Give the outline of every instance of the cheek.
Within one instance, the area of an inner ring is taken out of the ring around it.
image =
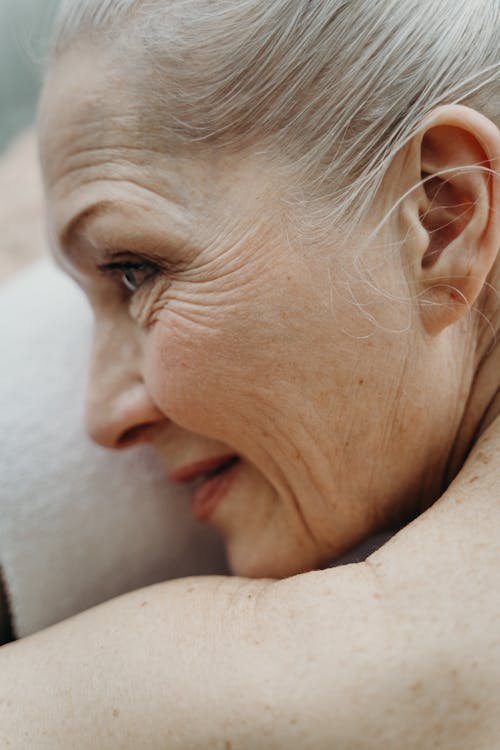
[[[239,344],[241,337],[235,330],[235,315],[211,314],[210,324],[193,320],[193,316],[181,315],[172,308],[164,311],[150,331],[146,345],[144,375],[148,389],[153,399],[165,415],[181,426],[194,432],[222,439],[226,436],[230,415],[234,416],[242,407],[242,383],[248,382],[248,369],[251,363]]]
[[[169,301],[158,315],[148,334],[146,353],[145,378],[152,397],[166,416],[187,429],[221,439],[230,435],[229,419],[233,420],[233,428],[244,419],[247,427],[255,423],[257,406],[262,412],[271,413],[290,400],[290,390],[296,390],[311,373],[310,349],[321,352],[324,348],[324,332],[318,321],[317,307],[300,288],[294,289],[281,278],[264,277],[259,285],[226,293],[221,291],[194,295],[172,293]],[[301,315],[295,317],[290,311],[290,299],[296,302]]]
[[[311,363],[311,351],[322,353],[332,349],[324,343],[331,340],[331,313],[329,309],[327,331],[321,323],[321,307],[300,274],[295,278],[277,263],[266,274],[239,274],[238,283],[231,283],[230,275],[217,283],[171,287],[168,301],[158,314],[148,334],[145,376],[150,393],[160,409],[177,424],[192,431],[222,440],[234,439],[234,429],[255,432],[265,415],[288,414],[301,398],[302,387],[312,378],[315,388],[324,378],[316,375],[331,371],[331,366]]]

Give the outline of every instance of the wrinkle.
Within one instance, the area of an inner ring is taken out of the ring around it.
[[[178,329],[182,331],[182,335],[186,337],[193,335],[195,332],[202,335],[207,334],[220,333],[220,328],[212,318],[203,314],[203,308],[200,312],[200,306],[182,301],[180,305],[173,295],[169,300],[168,306],[162,305],[156,319],[152,321],[168,328],[172,327],[176,328],[176,321],[180,321],[184,324],[187,323],[189,328],[189,335],[185,328],[185,324]],[[168,314],[168,320],[161,314],[163,313]]]
[[[317,448],[317,440],[312,432],[300,418],[292,420],[271,401],[259,398],[257,405],[254,401],[255,416],[264,416],[264,424],[272,424],[272,433],[267,427],[266,432],[270,437],[273,433],[277,436],[273,443],[274,464],[278,469],[278,480],[281,494],[289,498],[296,514],[313,547],[317,547],[318,537],[314,532],[293,487],[293,479],[288,479],[299,473],[305,486],[310,488],[316,495],[325,498],[325,490],[315,480],[315,476],[321,476],[321,472],[309,465],[301,451],[297,448],[297,444],[304,445],[312,444]],[[287,456],[293,456],[295,461],[294,468],[287,467],[286,472],[278,467],[287,464]],[[292,437],[289,425],[293,424],[295,429]],[[326,505],[331,510],[331,504],[326,500]],[[276,457],[282,454],[282,458],[276,462]],[[309,504],[314,505],[311,499],[307,498]],[[285,428],[280,427],[281,423],[287,424]],[[270,391],[269,395],[273,396],[275,391]],[[294,433],[299,430],[299,437]],[[321,449],[318,454],[323,455]],[[317,456],[314,463],[318,463]]]

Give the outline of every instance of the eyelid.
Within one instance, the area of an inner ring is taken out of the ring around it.
[[[115,251],[110,253],[106,252],[107,260],[104,262],[97,265],[98,270],[111,270],[114,268],[118,268],[124,264],[135,265],[160,265],[160,261],[139,253],[127,251]]]
[[[144,253],[133,251],[118,250],[120,251],[104,251],[108,258],[106,262],[98,264],[97,268],[102,271],[110,271],[114,269],[119,269],[125,264],[132,266],[150,266],[168,275],[174,274],[184,270],[187,266],[187,262],[173,261],[169,260],[155,253]]]
[[[150,261],[138,260],[123,260],[97,265],[98,270],[105,273],[116,271],[122,271],[127,268],[140,270],[138,269],[150,267],[152,269],[160,270],[157,264]]]

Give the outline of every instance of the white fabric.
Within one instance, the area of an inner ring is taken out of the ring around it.
[[[85,436],[82,425],[83,397],[92,317],[79,290],[47,261],[41,261],[0,287],[0,564],[7,588],[16,636],[22,637],[123,592],[169,578],[206,572],[225,572],[220,540],[191,520],[187,500],[182,490],[167,484],[163,472],[148,448],[138,448],[118,454],[94,446]]]

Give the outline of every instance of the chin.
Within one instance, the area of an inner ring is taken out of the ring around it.
[[[259,548],[258,544],[244,544],[236,541],[227,545],[227,557],[229,569],[234,576],[257,579],[282,579],[316,569],[321,566],[317,560],[306,560],[305,557],[301,559],[297,554],[282,547],[280,550],[272,550],[263,547]]]

